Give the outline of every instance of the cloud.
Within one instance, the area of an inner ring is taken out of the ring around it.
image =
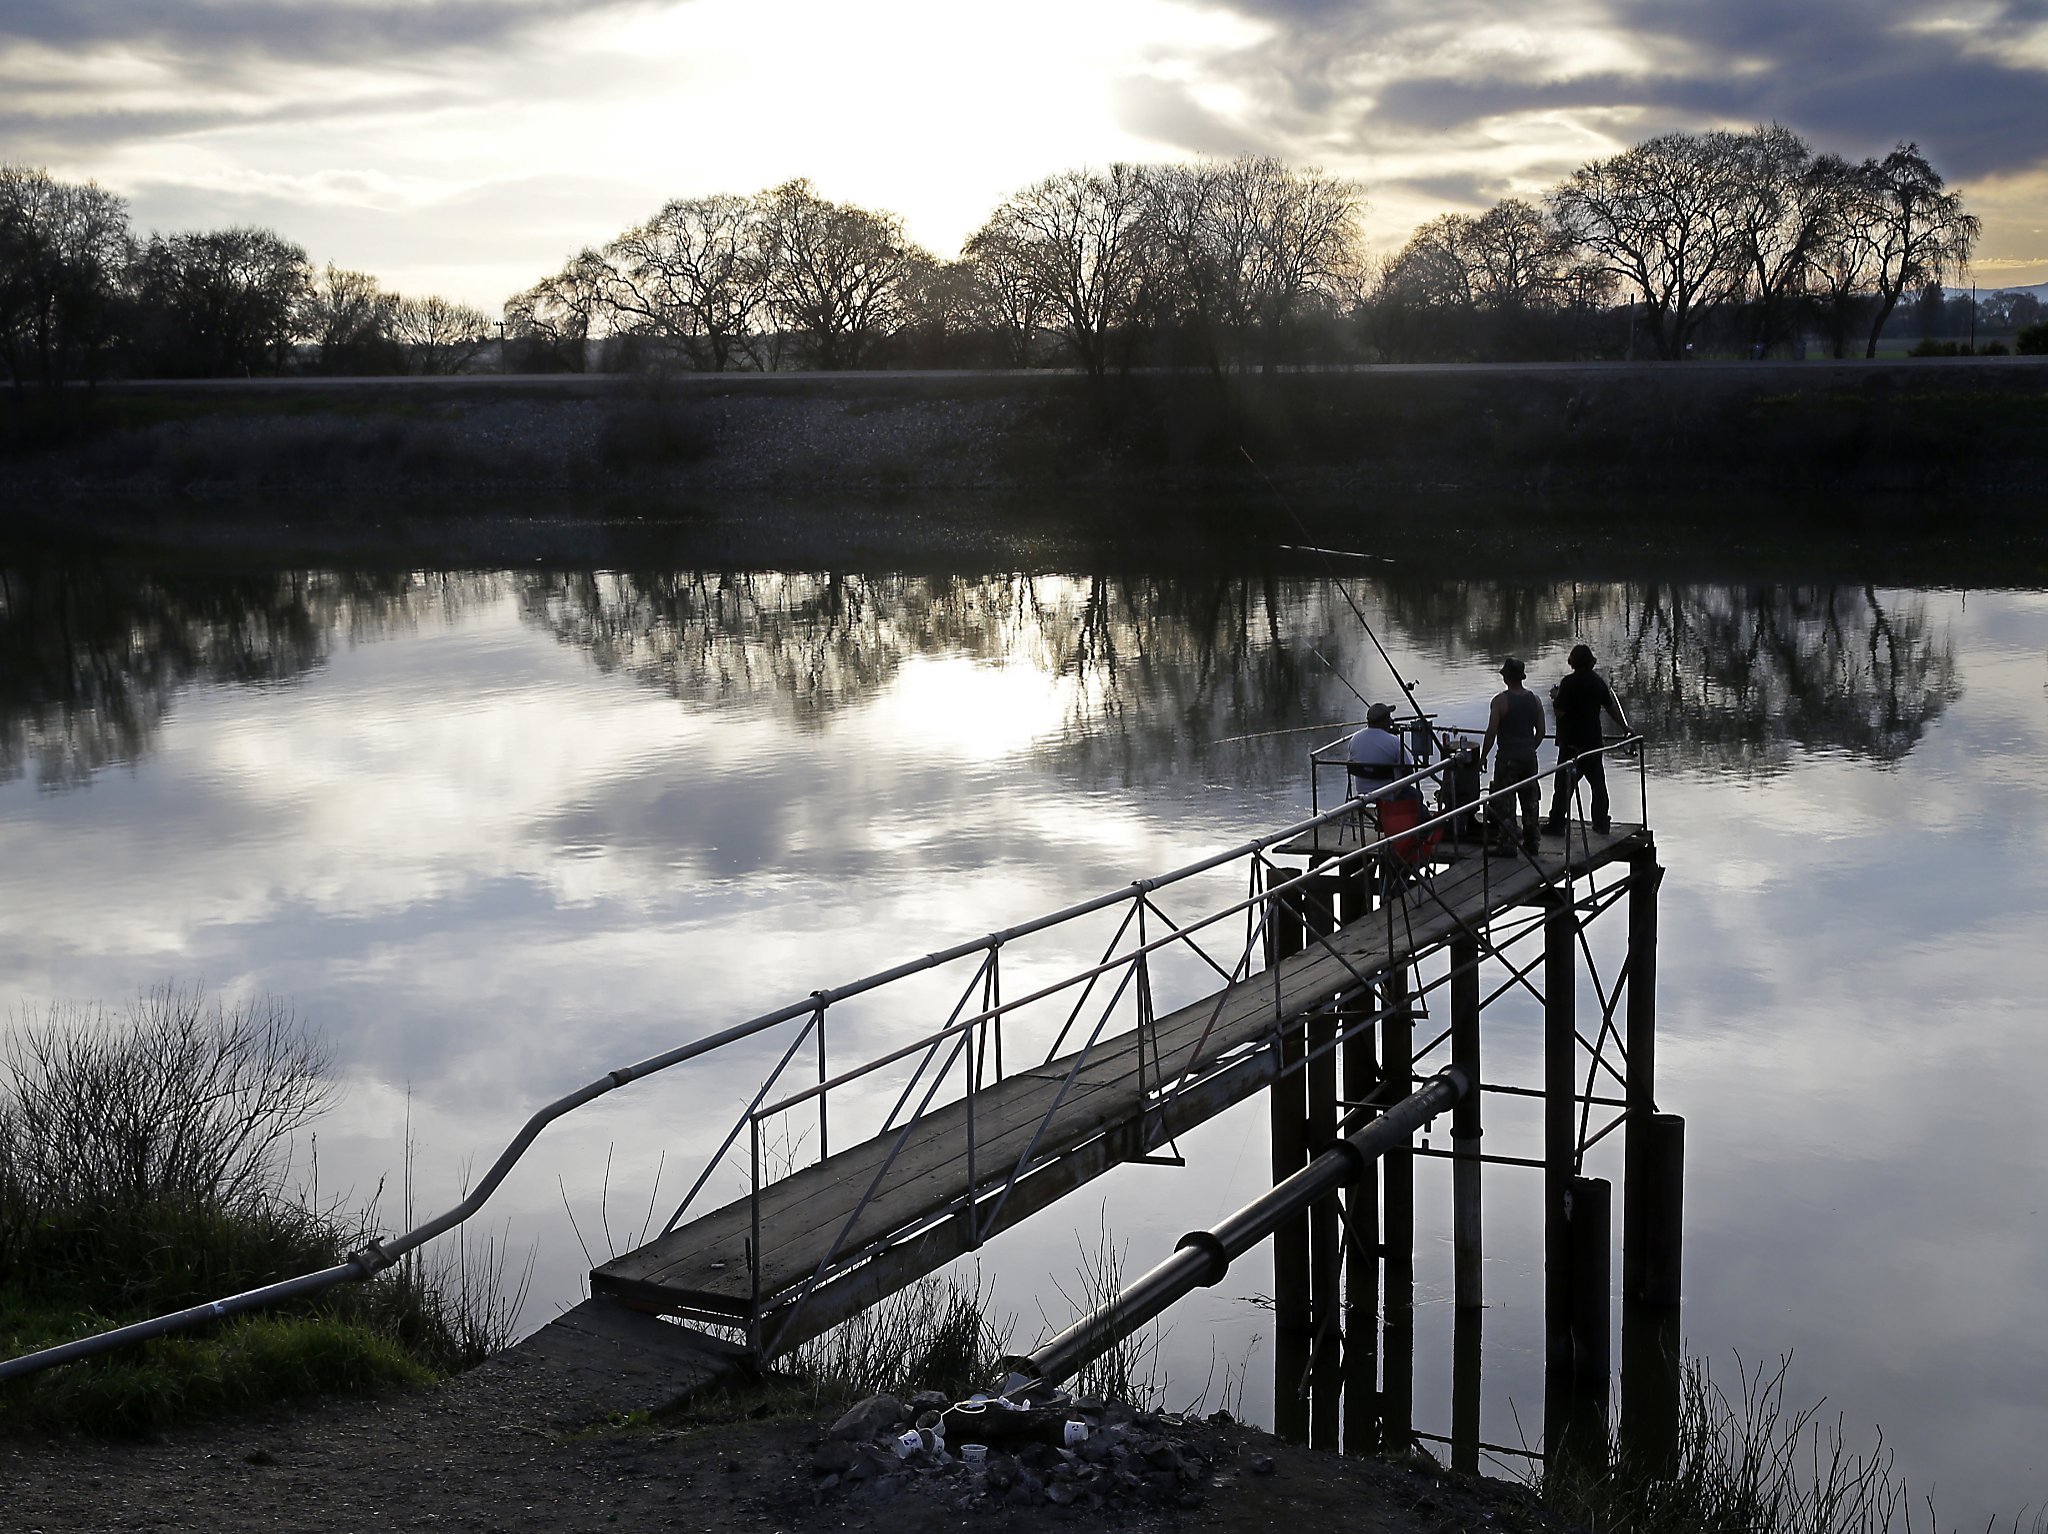
[[[1260,134],[1243,123],[1225,117],[1201,104],[1185,83],[1137,75],[1120,82],[1115,89],[1117,122],[1128,132],[1182,149],[1225,158],[1247,153],[1264,153],[1269,147]]]
[[[1378,190],[1412,194],[1447,207],[1483,211],[1512,193],[1503,181],[1495,177],[1456,173],[1436,175],[1407,176],[1384,182]]]
[[[13,42],[64,51],[129,49],[194,58],[249,58],[334,65],[399,64],[427,55],[488,49],[544,24],[639,7],[645,0],[366,0],[366,4],[316,0],[13,0],[0,14],[0,43]]]
[[[1544,115],[1576,120],[1620,141],[1675,127],[1735,126],[1774,119],[1852,157],[1881,152],[1900,139],[1918,140],[1945,173],[1964,179],[2041,167],[2048,157],[2048,3],[2024,0],[1964,9],[1903,0],[1816,0],[1789,10],[1776,0],[1730,0],[1711,6],[1672,6],[1660,0],[1594,0],[1546,16],[1547,36],[1526,30],[1525,11],[1491,0],[1383,0],[1343,7],[1320,0],[1224,0],[1230,9],[1275,29],[1264,46],[1221,64],[1262,81],[1255,127],[1308,117],[1363,156],[1406,142]],[[1565,35],[1602,40],[1595,49],[1554,46]],[[1370,104],[1345,120],[1345,103],[1363,96]]]

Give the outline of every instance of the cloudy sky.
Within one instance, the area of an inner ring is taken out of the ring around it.
[[[1985,222],[1976,278],[2005,286],[2048,280],[2048,0],[1557,0],[1539,9],[1503,0],[355,0],[7,0],[0,7],[0,158],[99,182],[129,196],[142,229],[265,222],[305,245],[316,260],[369,269],[402,291],[439,291],[488,307],[676,196],[757,189],[804,174],[826,195],[900,213],[920,241],[948,256],[1007,192],[1051,172],[1087,163],[1266,152],[1361,180],[1375,247],[1392,248],[1423,218],[1540,190],[1579,163],[1659,131],[1780,121],[1852,158],[1915,138]]]

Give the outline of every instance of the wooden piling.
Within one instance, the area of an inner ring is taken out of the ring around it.
[[[1607,1467],[1609,1386],[1611,1373],[1610,1269],[1611,1265],[1611,1184],[1603,1179],[1576,1177],[1571,1181],[1571,1308],[1570,1325],[1572,1356],[1569,1417],[1564,1430],[1564,1448],[1578,1468],[1593,1477],[1604,1473]]]
[[[1638,1262],[1634,1286],[1624,1286],[1621,1442],[1634,1473],[1665,1479],[1676,1473],[1682,1372],[1680,1336],[1683,1205],[1684,1120],[1676,1115],[1652,1115],[1645,1126],[1635,1176],[1643,1178],[1644,1206],[1637,1235]]]
[[[1451,1411],[1452,1427],[1451,1468],[1460,1474],[1479,1474],[1481,1406],[1483,1308],[1476,1306],[1455,1306],[1453,1313],[1453,1378]]]

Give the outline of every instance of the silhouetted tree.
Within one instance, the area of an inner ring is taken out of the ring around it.
[[[135,287],[139,306],[143,357],[153,371],[168,376],[228,376],[278,372],[287,361],[303,308],[314,282],[305,250],[267,229],[245,227],[164,237],[153,236],[137,262]]]
[[[352,374],[396,373],[403,370],[404,357],[390,330],[398,296],[383,290],[374,275],[338,268],[330,262],[313,282],[302,306],[297,326],[300,336],[317,350],[316,368],[323,373]]]
[[[430,375],[456,374],[464,371],[490,341],[493,324],[485,314],[474,308],[435,295],[422,298],[400,298],[391,311],[390,330],[392,338],[402,349],[407,371]]]
[[[1799,301],[1813,278],[1816,255],[1840,213],[1840,160],[1816,158],[1800,136],[1773,122],[1738,137],[1731,147],[1737,173],[1734,210],[1739,268],[1732,279],[1730,297],[1751,305],[1750,339],[1766,348],[1785,338],[1797,321]]]
[[[1964,210],[1960,194],[1946,191],[1944,180],[1919,152],[1917,144],[1901,143],[1881,161],[1865,161],[1859,172],[1855,214],[1866,228],[1876,264],[1874,279],[1876,302],[1865,355],[1873,358],[1884,324],[1904,292],[1930,281],[1938,282],[1946,271],[1966,263],[1980,231],[1979,219]]]
[[[1641,297],[1649,332],[1660,357],[1680,358],[1703,317],[1705,304],[1728,286],[1741,267],[1741,146],[1736,134],[1718,132],[1701,135],[1668,133],[1581,168],[1551,194],[1551,205],[1561,224],[1620,280],[1633,286]]]
[[[896,335],[909,320],[914,277],[928,257],[907,239],[896,216],[820,199],[804,180],[793,180],[764,193],[756,202],[770,305],[780,325],[802,337],[812,362],[827,370],[858,367],[874,360],[879,345]]]
[[[975,238],[978,242],[998,242],[1010,254],[1041,305],[1046,324],[1090,375],[1101,379],[1108,367],[1111,336],[1134,316],[1146,254],[1147,188],[1138,167],[1119,163],[1104,172],[1068,171],[1035,184],[1007,199]]]
[[[1012,367],[1028,367],[1037,359],[1037,344],[1046,301],[1032,273],[1029,248],[1022,234],[1012,226],[991,222],[971,236],[963,248],[963,261],[973,273],[978,316],[995,340],[1001,361]]]
[[[520,368],[583,373],[588,367],[590,343],[607,333],[605,326],[611,312],[610,297],[616,274],[599,253],[586,248],[560,271],[507,300],[504,309],[505,336]]]
[[[0,359],[17,391],[30,379],[52,387],[75,375],[96,376],[112,338],[115,314],[132,252],[125,202],[95,185],[56,181],[43,170],[0,164]]]
[[[614,279],[607,293],[616,332],[654,337],[675,345],[695,368],[716,371],[753,360],[750,341],[770,295],[771,274],[763,240],[763,207],[755,200],[725,195],[668,202],[653,218],[619,236],[603,249]]]

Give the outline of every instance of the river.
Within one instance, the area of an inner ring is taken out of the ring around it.
[[[171,984],[285,1000],[331,1049],[344,1094],[301,1148],[296,1175],[398,1219],[406,1139],[422,1212],[449,1203],[534,1107],[619,1065],[832,984],[1175,866],[1305,811],[1305,751],[1394,687],[1330,573],[874,575],[807,571],[493,571],[399,575],[327,570],[217,577],[56,560],[6,570],[0,608],[0,1010],[27,1019]],[[2048,594],[2030,590],[1403,581],[1347,561],[1340,576],[1427,704],[1451,722],[1482,719],[1501,653],[1521,653],[1540,688],[1588,641],[1649,740],[1646,799],[1663,863],[1659,1105],[1688,1118],[1686,1345],[1726,1387],[1790,1354],[1789,1402],[1824,1405],[1856,1449],[1884,1440],[1913,1488],[1958,1527],[2041,1505],[2048,1415],[2047,1053],[2036,1042],[2048,972]],[[488,1230],[534,1268],[525,1328],[578,1299],[588,1267],[663,1219],[736,1107],[728,1084],[701,1077],[635,1085],[549,1131],[487,1211]],[[1265,1114],[1250,1103],[1182,1141],[1188,1168],[1127,1167],[984,1249],[979,1274],[1024,1340],[1067,1319],[1103,1232],[1134,1270],[1265,1188]],[[1541,1416],[1541,1243],[1534,1182],[1511,1168],[1490,1170],[1485,1439],[1532,1439]],[[1270,1265],[1258,1254],[1171,1314],[1155,1355],[1170,1406],[1206,1392],[1271,1420]],[[1448,1173],[1422,1166],[1417,1425],[1448,1430]],[[1637,784],[1626,774],[1616,816],[1634,820]],[[914,1025],[870,1019],[865,1044]]]

